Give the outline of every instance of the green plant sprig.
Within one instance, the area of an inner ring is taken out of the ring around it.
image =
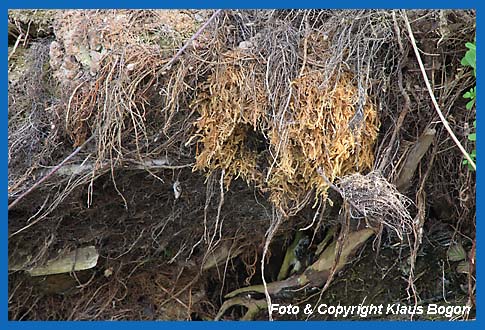
[[[465,45],[468,49],[465,55],[461,60],[461,64],[466,67],[472,67],[474,76],[476,79],[476,42],[472,43],[468,42]],[[469,100],[466,105],[466,109],[471,110],[474,106],[476,102],[476,85],[468,91],[463,95],[464,98]],[[476,119],[473,124],[475,131],[468,135],[468,140],[472,142],[476,143]],[[469,153],[470,157],[475,163],[476,159],[476,148],[474,148],[470,154]],[[467,159],[463,159],[463,165],[468,165],[469,169],[474,169],[469,163]]]

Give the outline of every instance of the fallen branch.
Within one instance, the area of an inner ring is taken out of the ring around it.
[[[16,263],[8,267],[10,271],[25,271],[32,276],[41,276],[57,274],[69,273],[71,272],[85,270],[93,268],[97,265],[99,254],[94,246],[89,246],[77,249],[56,257],[56,258],[48,260],[45,264],[31,268],[25,266],[28,262],[28,260],[20,260]]]
[[[124,159],[121,165],[120,165],[123,170],[171,170],[187,168],[192,167],[195,163],[191,163],[179,165],[171,165],[170,159],[166,158],[152,159],[144,159],[140,160],[128,159]],[[88,173],[94,169],[96,164],[92,162],[87,162],[85,161],[80,164],[74,164],[66,165],[56,173],[60,176],[64,176],[81,175]],[[111,168],[111,164],[108,162],[104,162],[99,165],[98,169],[102,171],[104,169]]]
[[[467,160],[470,165],[476,172],[476,166],[474,162],[468,153],[464,148],[455,135],[441,111],[435,97],[428,78],[418,49],[416,43],[413,32],[410,25],[408,18],[405,12],[406,11],[402,11],[403,16],[408,32],[411,42],[414,51],[421,71],[428,91],[430,95],[433,104],[439,116],[441,121],[448,132],[453,141],[457,145],[461,152]]]

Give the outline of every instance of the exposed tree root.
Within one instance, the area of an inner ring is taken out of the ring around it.
[[[375,233],[375,229],[366,228],[348,234],[347,239],[344,243],[339,259],[336,260],[337,252],[337,241],[333,242],[325,249],[316,262],[309,266],[302,274],[292,276],[284,280],[272,282],[267,284],[267,292],[273,297],[277,297],[287,290],[297,290],[305,287],[316,288],[321,287],[326,284],[329,277],[336,262],[335,272],[340,271],[360,247]],[[230,307],[238,305],[244,306],[249,309],[242,319],[251,319],[256,316],[258,311],[268,307],[265,299],[259,300],[251,299],[251,294],[257,293],[264,294],[265,290],[264,285],[255,285],[236,290],[226,295],[225,298],[231,298],[223,304],[217,315],[216,320],[220,319],[223,315]]]

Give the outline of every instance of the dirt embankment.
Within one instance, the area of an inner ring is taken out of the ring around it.
[[[438,118],[409,38],[414,35],[434,94],[451,128],[467,151],[475,147],[467,138],[473,129],[474,111],[466,109],[463,94],[475,84],[472,72],[459,63],[475,33],[475,11],[437,11],[226,10],[222,11],[108,10],[40,11],[9,11],[9,318],[17,320],[55,320],[132,319],[153,320],[268,319],[268,302],[300,304],[322,302],[336,305],[399,303],[416,306],[457,304],[474,306],[475,174],[462,164],[463,157]],[[384,317],[410,319],[411,315]],[[46,275],[53,266],[58,274]],[[474,314],[454,316],[464,320]]]

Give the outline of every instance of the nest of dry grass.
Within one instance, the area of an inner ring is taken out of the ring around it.
[[[413,210],[413,201],[398,191],[395,186],[391,184],[377,172],[371,172],[365,176],[358,173],[343,178],[339,183],[339,191],[341,192],[342,198],[350,203],[350,215],[353,220],[360,220],[368,222],[370,227],[384,227],[390,230],[402,241],[405,236],[412,234],[415,229],[415,225],[409,211]]]

